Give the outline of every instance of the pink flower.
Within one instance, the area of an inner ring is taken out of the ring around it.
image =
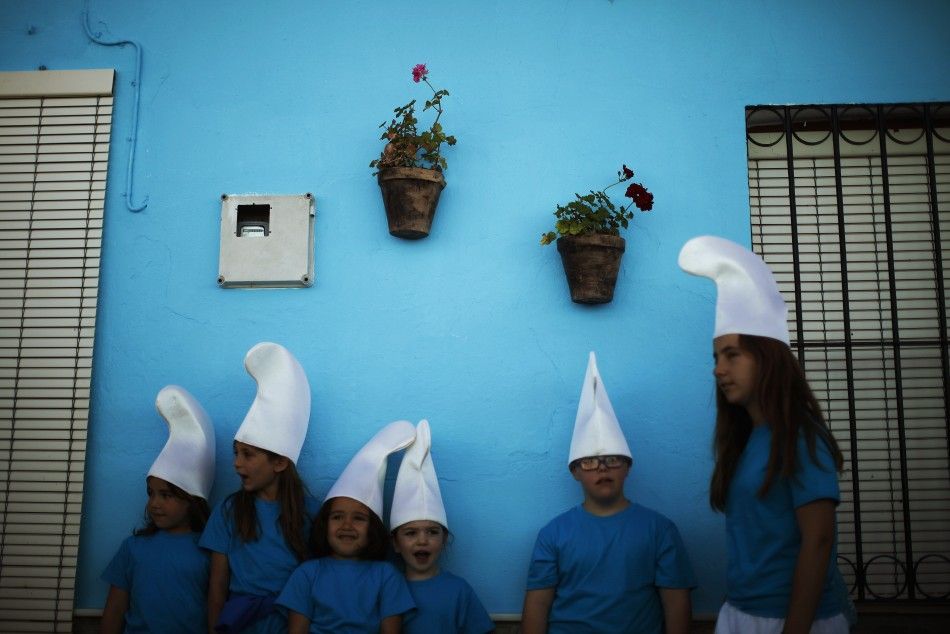
[[[417,84],[420,80],[425,79],[429,71],[427,69],[425,64],[418,64],[413,67],[412,72],[413,79]]]

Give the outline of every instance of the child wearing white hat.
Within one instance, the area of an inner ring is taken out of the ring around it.
[[[843,583],[836,567],[835,508],[840,499],[837,473],[842,467],[842,456],[800,366],[790,349],[786,306],[769,268],[759,256],[731,241],[710,235],[690,239],[680,251],[679,264],[685,272],[712,279],[718,288],[713,346],[717,409],[714,443],[715,465],[710,487],[710,505],[726,515],[728,553],[727,598],[717,621],[716,633],[846,633],[849,625],[841,610],[847,606]]]
[[[387,634],[399,632],[404,615],[415,607],[402,575],[386,560],[387,537],[383,521],[383,490],[388,456],[405,448],[413,441],[415,430],[409,421],[396,421],[383,428],[354,456],[327,495],[313,526],[311,544],[315,558],[304,563],[295,570],[277,599],[277,604],[288,610],[289,631],[332,634],[339,632],[378,632]]]
[[[257,394],[233,441],[234,467],[241,481],[241,488],[216,506],[199,543],[212,552],[206,628],[220,632],[270,633],[287,631],[286,619],[274,606],[274,600],[295,568],[310,555],[306,538],[318,503],[306,491],[295,467],[307,432],[311,400],[309,384],[301,365],[285,347],[265,341],[252,347],[246,355],[244,365],[257,384]]]
[[[494,631],[494,624],[472,588],[465,580],[439,568],[439,559],[449,534],[447,519],[431,454],[431,434],[428,421],[422,419],[416,427],[415,440],[403,457],[396,481],[390,517],[394,549],[405,562],[405,575],[417,610],[406,616],[402,631],[408,634],[481,634]]]
[[[584,502],[553,519],[539,532],[531,558],[523,613],[522,630],[525,634],[589,632],[687,633],[690,622],[690,591],[696,584],[688,556],[675,524],[661,514],[626,499],[623,486],[632,464],[631,452],[615,415],[591,352],[575,421],[568,466],[584,492]]]
[[[157,395],[156,407],[169,426],[169,439],[149,470],[146,480],[148,500],[145,526],[124,541],[101,577],[111,586],[102,615],[101,630],[104,634],[117,634],[124,631],[145,632],[179,632],[187,634],[202,634],[207,632],[205,618],[209,563],[209,555],[198,547],[198,538],[209,516],[208,498],[214,475],[214,429],[204,410],[188,392],[177,386],[166,386]]]

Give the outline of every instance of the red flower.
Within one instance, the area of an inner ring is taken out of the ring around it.
[[[627,189],[624,196],[631,198],[636,206],[642,211],[648,211],[652,209],[654,196],[645,189],[642,185],[633,182]]]
[[[622,167],[623,175],[624,180],[631,178],[634,176],[634,172],[630,169],[624,164]]]
[[[413,67],[412,72],[413,79],[417,84],[420,80],[425,79],[429,71],[427,69],[425,64],[418,64]]]

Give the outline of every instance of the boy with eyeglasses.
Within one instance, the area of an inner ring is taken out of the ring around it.
[[[570,449],[569,469],[584,491],[584,502],[555,518],[539,531],[529,570],[522,622],[523,634],[603,632],[686,634],[691,618],[690,589],[696,585],[687,553],[674,523],[658,513],[626,499],[623,486],[632,464],[631,453],[608,398],[591,352]]]

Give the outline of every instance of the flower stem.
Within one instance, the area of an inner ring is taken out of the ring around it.
[[[433,123],[433,127],[437,123],[442,113],[442,108],[440,103],[440,99],[439,99],[432,103],[438,113],[436,118]],[[431,84],[428,80],[427,77],[423,76],[423,81],[427,84],[436,96],[437,91]]]

